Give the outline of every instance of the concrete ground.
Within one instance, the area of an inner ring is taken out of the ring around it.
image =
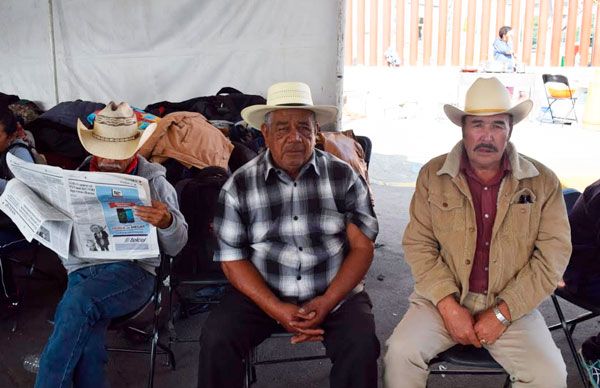
[[[367,277],[367,288],[373,301],[378,336],[382,346],[407,309],[407,298],[412,290],[413,283],[409,268],[403,259],[401,244],[402,233],[408,220],[408,206],[413,188],[377,185],[373,185],[381,231],[377,241],[382,244],[376,251],[376,257]],[[18,330],[14,333],[10,332],[11,321],[0,321],[0,332],[2,347],[0,354],[0,388],[32,387],[35,375],[23,370],[22,363],[24,356],[42,349],[51,329],[48,322],[59,296],[59,286],[52,281],[34,280],[27,289],[25,310],[19,320]],[[328,387],[329,360],[259,366],[257,387]],[[158,357],[155,387],[192,387],[196,385],[198,343],[178,343],[173,345],[178,368],[174,371],[164,365],[165,357]],[[111,353],[107,369],[112,387],[145,387],[147,372],[147,356]],[[292,346],[278,339],[269,341],[259,348],[258,357],[278,357],[294,355],[317,354],[323,349],[320,344]],[[447,377],[435,376],[430,379],[431,387],[482,387],[502,386],[503,378],[496,376],[471,377],[467,376]],[[175,326],[179,339],[197,339],[206,314],[199,314],[187,319],[177,321]],[[555,332],[553,336],[557,344],[561,349],[569,370],[569,387],[582,387],[562,332]],[[575,333],[575,339],[578,346],[587,337],[599,331],[598,321],[594,319],[579,326]],[[39,260],[40,266],[54,273],[60,273],[59,264],[51,254],[45,253]],[[541,310],[548,323],[556,322],[557,318],[553,306],[547,301],[541,305]],[[121,334],[112,332],[108,336],[111,344],[128,344]],[[374,155],[372,167],[374,174],[378,171],[378,164],[388,164],[389,159],[383,158],[386,163],[381,163],[380,155]],[[581,311],[576,308],[567,308],[569,315]],[[168,338],[168,333],[163,331],[163,339]]]

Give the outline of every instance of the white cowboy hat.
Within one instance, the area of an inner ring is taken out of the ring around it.
[[[513,107],[510,106],[510,98],[506,88],[496,77],[491,78],[478,78],[471,86],[466,93],[465,100],[464,111],[452,105],[448,104],[444,105],[444,112],[451,121],[458,126],[462,126],[462,117],[466,115],[479,116],[487,116],[506,113],[513,117],[513,125],[518,123],[526,117],[532,109],[533,103],[529,98]]]
[[[111,101],[108,105],[97,114],[92,129],[87,129],[78,118],[77,127],[80,140],[84,148],[91,154],[100,157],[109,159],[120,160],[128,159],[133,156],[144,143],[152,134],[156,128],[156,123],[152,123],[144,130],[139,130],[136,116],[131,107],[127,103],[123,102],[117,104]]]
[[[317,122],[321,125],[323,125],[334,121],[337,115],[337,108],[333,106],[317,105],[313,105],[310,88],[307,84],[299,82],[280,82],[269,87],[267,94],[267,101],[266,105],[254,105],[244,108],[241,112],[242,118],[251,126],[255,128],[260,128],[264,121],[266,113],[281,109],[300,109],[309,110],[315,113]]]

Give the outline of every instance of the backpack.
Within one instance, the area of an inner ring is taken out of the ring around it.
[[[230,87],[223,87],[214,96],[207,96],[197,97],[181,102],[174,102],[164,101],[151,104],[145,107],[143,111],[162,117],[172,112],[183,111],[201,113],[208,120],[222,120],[234,123],[242,120],[240,112],[247,106],[267,103],[263,96],[255,95],[245,94],[234,88]]]
[[[215,233],[213,229],[213,221],[221,188],[229,177],[229,173],[221,167],[210,166],[200,170],[195,169],[191,171],[192,176],[181,180],[175,186],[179,203],[179,207],[188,224],[188,242],[174,260],[174,275],[180,278],[189,278],[189,276],[207,272],[214,273],[221,272],[219,263],[213,261],[213,255],[217,242]]]

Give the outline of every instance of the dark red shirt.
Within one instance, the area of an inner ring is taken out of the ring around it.
[[[487,293],[489,277],[489,256],[493,225],[496,215],[498,194],[502,180],[506,174],[510,171],[510,163],[504,155],[501,162],[501,168],[497,174],[488,182],[484,182],[477,176],[468,159],[466,152],[463,151],[460,169],[465,175],[471,194],[476,217],[477,233],[476,249],[474,255],[472,268],[469,281],[469,291],[477,293]]]

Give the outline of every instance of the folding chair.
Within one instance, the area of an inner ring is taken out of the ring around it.
[[[245,371],[244,388],[248,388],[257,381],[256,366],[263,365],[268,365],[282,363],[300,362],[304,361],[319,360],[328,358],[325,354],[308,356],[260,360],[257,356],[257,352],[258,346],[250,350],[245,360]],[[291,338],[292,334],[285,331],[281,327],[281,331],[278,331],[272,334],[267,340],[281,338]]]
[[[109,326],[109,330],[114,330],[126,328],[151,340],[150,349],[138,349],[123,347],[107,347],[106,350],[116,352],[140,354],[150,354],[149,374],[147,387],[152,388],[154,383],[155,363],[157,354],[163,354],[167,355],[172,370],[176,369],[176,362],[174,354],[169,345],[165,345],[159,341],[159,331],[160,323],[159,318],[161,314],[162,308],[161,302],[164,294],[167,295],[169,281],[169,277],[164,268],[168,268],[168,263],[165,255],[161,254],[161,264],[157,269],[155,285],[153,292],[150,298],[143,306],[131,313],[121,317],[113,319]],[[149,333],[132,325],[141,315],[147,314],[148,310],[151,312],[153,320]],[[161,349],[159,352],[157,348]]]
[[[560,323],[548,327],[552,331],[562,328],[564,332],[571,352],[576,364],[579,374],[586,388],[588,385],[587,372],[579,355],[575,346],[572,336],[577,324],[588,320],[600,315],[600,308],[592,305],[588,303],[584,300],[569,292],[564,286],[556,289],[551,296],[552,301],[556,310]],[[567,321],[558,301],[557,295],[570,303],[589,311]],[[563,194],[565,201],[568,214],[581,194],[579,191],[572,189],[564,189]]]
[[[543,74],[542,76],[546,95],[548,103],[548,109],[551,115],[552,121],[554,123],[562,123],[569,124],[572,122],[577,122],[577,118],[575,108],[576,97],[573,96],[575,90],[570,87],[567,77],[560,75]],[[569,101],[571,106],[568,112],[563,116],[558,116],[553,109],[553,105],[558,101]],[[554,84],[556,87],[552,87]]]
[[[559,323],[548,327],[550,331],[553,331],[562,328],[567,340],[571,352],[576,364],[579,373],[585,387],[588,387],[589,383],[588,382],[586,369],[578,353],[572,337],[577,324],[594,318],[600,315],[600,307],[591,305],[591,304],[569,292],[566,288],[557,288],[551,296],[551,298],[560,321]],[[588,311],[570,320],[565,319],[564,314],[560,306],[557,296],[583,309]]]
[[[429,362],[429,371],[430,375],[508,375],[502,388],[506,388],[510,386],[510,377],[507,373],[491,356],[485,348],[477,348],[473,346],[468,346],[458,344],[439,354]],[[446,369],[445,364],[449,364],[458,366],[462,368]],[[434,367],[438,364],[438,368]]]
[[[175,329],[175,312],[172,307],[175,303],[173,301],[175,295],[181,304],[180,310],[185,317],[189,314],[190,304],[218,304],[221,300],[208,297],[204,298],[200,297],[192,298],[183,298],[179,292],[179,287],[184,286],[201,286],[205,287],[218,286],[228,286],[229,282],[222,272],[207,272],[191,276],[188,278],[183,278],[172,275],[170,279],[169,290],[169,294],[171,310],[167,324],[168,329],[170,333],[169,343],[169,347],[174,343],[192,343],[199,342],[199,338],[189,339],[191,338],[179,338]],[[171,258],[170,263],[171,269],[173,265],[173,258]]]

